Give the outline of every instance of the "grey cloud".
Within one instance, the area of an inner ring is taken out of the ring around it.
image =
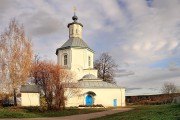
[[[145,64],[158,60],[170,57],[171,56],[176,55],[172,52],[175,50],[180,54],[180,50],[176,50],[180,47],[179,45],[178,47],[180,34],[176,34],[180,32],[180,31],[177,27],[178,23],[180,23],[180,16],[178,12],[176,11],[180,11],[179,4],[175,2],[177,1],[172,2],[172,1],[167,4],[167,0],[163,1],[165,2],[154,3],[152,4],[155,5],[155,8],[148,8],[144,2],[140,1],[139,0],[137,5],[132,3],[132,1],[127,1],[129,2],[123,1],[126,3],[128,11],[132,18],[132,19],[129,23],[124,26],[127,26],[123,28],[123,36],[119,36],[119,40],[122,40],[120,44],[116,47],[112,49],[113,53],[119,58],[121,57],[121,61],[132,63],[136,63],[140,64],[145,63]],[[158,4],[161,3],[161,6],[155,4]],[[140,12],[143,11],[143,13]]]
[[[0,0],[0,12],[4,12],[8,10],[8,9],[12,9],[10,8],[16,5],[16,1],[13,1],[13,2],[10,0]]]
[[[148,95],[157,94],[161,94],[161,90],[159,88],[155,89],[149,88],[134,88],[130,89],[132,88],[127,88],[126,95],[127,96],[141,95]]]
[[[152,69],[146,69],[140,68],[139,70],[135,70],[136,72],[136,74],[131,76],[117,78],[118,83],[122,85],[122,86],[131,87],[129,88],[134,87],[151,88],[161,88],[165,81],[166,82],[171,82],[175,84],[179,85],[180,74],[179,71],[176,71],[172,72],[167,69],[163,70],[154,69],[150,68]]]
[[[23,18],[25,16],[27,18],[28,18],[25,24],[28,26],[29,31],[32,36],[40,36],[54,34],[59,32],[59,33],[63,31],[64,27],[63,22],[61,22],[61,20],[57,18],[52,15],[42,11],[39,11],[35,13],[34,14],[24,13],[19,16]]]
[[[172,63],[169,65],[169,70],[172,71],[180,71],[180,66],[177,66],[176,62]]]
[[[116,70],[115,73],[115,77],[119,77],[132,75],[136,74],[132,71],[124,69],[118,69],[120,70]]]
[[[180,71],[180,67],[173,67],[172,69],[172,67],[168,69],[171,71]]]
[[[126,91],[131,91],[138,90],[142,90],[144,88],[126,88]]]

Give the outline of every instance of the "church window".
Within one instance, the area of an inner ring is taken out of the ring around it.
[[[76,34],[78,34],[78,29],[76,29]]]
[[[64,57],[64,65],[67,65],[67,54],[65,54]]]
[[[89,55],[88,60],[88,65],[90,68],[91,64],[91,57]]]

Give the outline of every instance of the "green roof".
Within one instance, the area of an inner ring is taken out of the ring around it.
[[[60,48],[56,49],[56,56],[58,54],[58,50],[62,50],[70,48],[85,48],[93,52],[95,52],[89,47],[88,46],[81,38],[77,37],[70,37],[69,40],[66,41]]]

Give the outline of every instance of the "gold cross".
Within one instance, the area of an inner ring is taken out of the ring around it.
[[[74,8],[74,13],[75,13],[77,9],[76,8],[74,5],[73,10]]]

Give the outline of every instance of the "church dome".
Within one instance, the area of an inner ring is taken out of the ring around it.
[[[79,18],[75,15],[71,18],[75,21],[79,20],[77,19]]]
[[[86,74],[88,75],[84,75],[82,79],[97,79],[96,76],[95,76],[91,74]]]

